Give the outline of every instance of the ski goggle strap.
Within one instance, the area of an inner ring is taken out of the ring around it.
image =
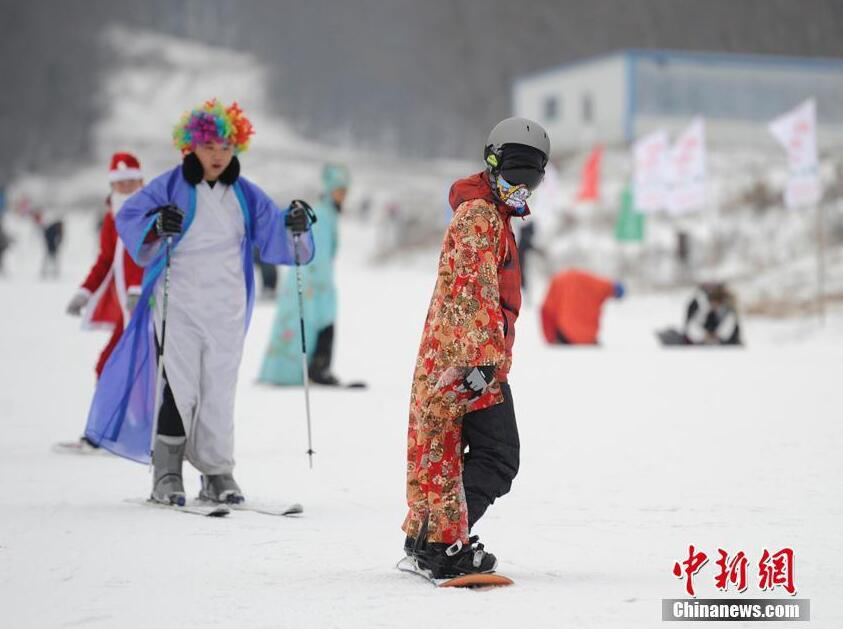
[[[523,184],[513,185],[506,181],[501,175],[497,175],[496,180],[496,184],[499,197],[506,205],[516,208],[523,208],[531,194],[530,188]]]

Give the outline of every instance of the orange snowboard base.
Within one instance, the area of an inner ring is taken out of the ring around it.
[[[446,580],[437,584],[440,587],[450,587],[476,589],[485,589],[513,585],[513,580],[503,575],[495,573],[489,573],[487,574],[478,574],[466,575]]]

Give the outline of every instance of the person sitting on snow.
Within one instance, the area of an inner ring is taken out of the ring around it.
[[[696,290],[687,306],[684,327],[682,332],[672,329],[667,329],[656,333],[663,345],[683,345],[728,346],[742,345],[741,332],[735,296],[723,282],[702,283]]]
[[[135,261],[145,268],[142,296],[129,325],[102,374],[89,415],[86,437],[115,453],[144,463],[149,459],[153,425],[157,425],[151,457],[154,469],[152,499],[166,504],[185,504],[182,464],[184,457],[202,473],[200,497],[212,501],[238,503],[245,499],[234,477],[234,409],[238,370],[254,298],[252,247],[256,244],[263,260],[276,264],[307,262],[314,256],[308,205],[295,200],[285,212],[279,209],[261,189],[241,175],[237,154],[247,148],[254,129],[235,102],[227,108],[214,99],[185,113],[173,132],[175,144],[184,156],[181,164],[161,175],[125,202],[116,219],[118,232]],[[157,376],[157,344],[162,343],[164,384],[160,407],[155,409]]]
[[[544,336],[549,344],[578,345],[594,345],[598,343],[600,319],[605,301],[611,297],[622,298],[625,292],[623,284],[577,269],[573,269],[556,274],[552,279],[541,309],[541,323]]]

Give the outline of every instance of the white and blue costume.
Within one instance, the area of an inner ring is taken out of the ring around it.
[[[186,457],[205,475],[230,473],[233,467],[233,415],[237,375],[254,299],[252,249],[256,245],[263,260],[275,264],[295,264],[294,239],[285,226],[286,212],[278,208],[260,188],[240,176],[230,186],[219,181],[212,187],[204,181],[194,185],[187,181],[180,166],[157,178],[126,201],[116,218],[118,232],[134,260],[145,269],[142,295],[127,328],[104,369],[89,414],[85,437],[115,453],[143,463],[149,460],[156,377],[156,329],[160,329],[166,248],[163,240],[152,236],[158,208],[171,203],[185,211],[183,233],[173,239],[164,362],[166,376],[187,436]],[[310,232],[299,238],[300,259],[303,264],[313,259],[314,245]]]

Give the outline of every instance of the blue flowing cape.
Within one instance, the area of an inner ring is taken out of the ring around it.
[[[180,241],[190,228],[196,211],[196,189],[182,176],[182,170],[179,166],[156,178],[126,201],[116,217],[117,230],[131,256],[145,270],[141,296],[126,328],[105,366],[96,388],[87,421],[85,436],[92,442],[120,456],[143,463],[149,463],[157,369],[154,324],[154,298],[156,285],[166,265],[166,248],[161,239],[145,242],[156,221],[155,209],[168,204],[173,204],[186,211],[182,236],[173,239],[172,252],[177,251]],[[233,185],[244,218],[245,234],[240,246],[247,296],[246,329],[249,324],[254,302],[254,281],[252,251],[256,244],[263,261],[275,264],[296,264],[294,240],[285,227],[286,210],[282,210],[256,185],[241,177]],[[310,263],[315,251],[312,234],[308,232],[298,240],[300,264]]]

